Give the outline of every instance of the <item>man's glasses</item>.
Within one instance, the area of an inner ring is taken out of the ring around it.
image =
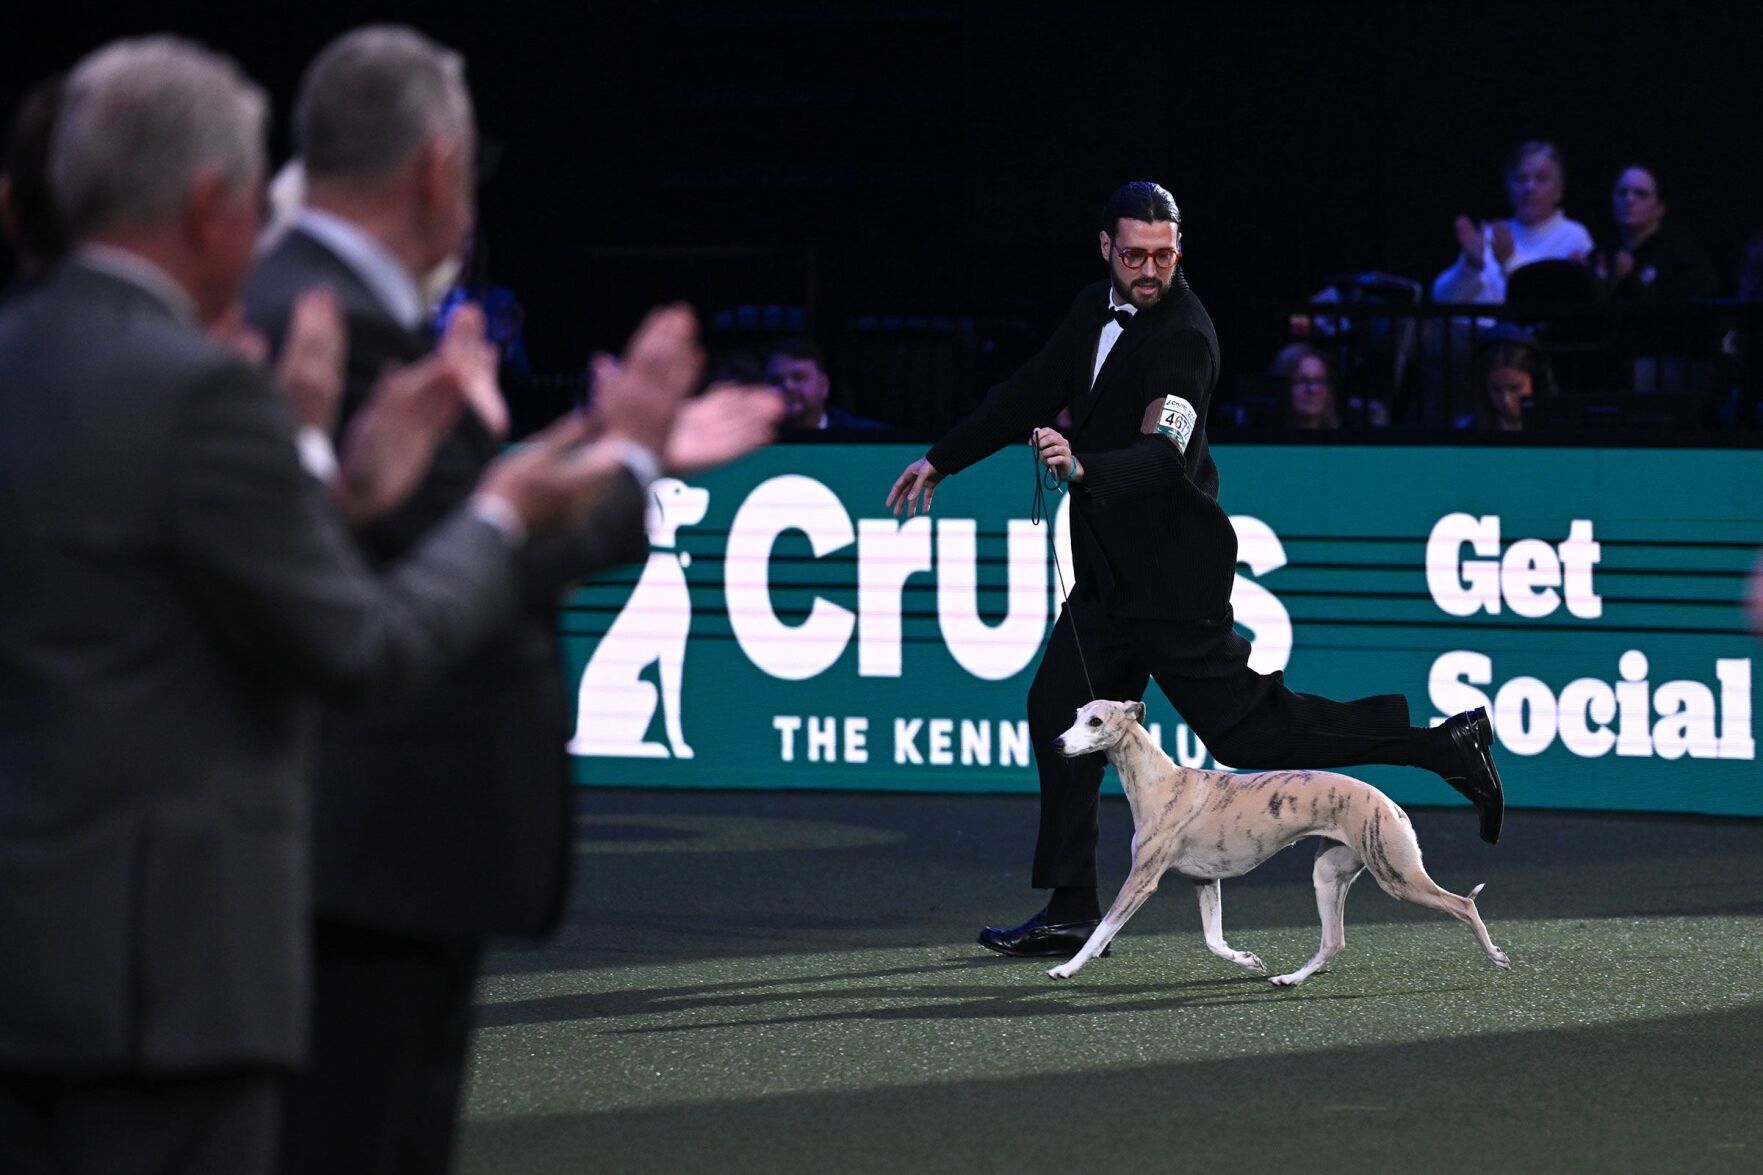
[[[1130,269],[1141,269],[1147,259],[1151,260],[1158,269],[1167,270],[1174,266],[1179,256],[1178,250],[1171,248],[1165,248],[1152,251],[1140,248],[1124,248],[1114,247],[1114,255]]]

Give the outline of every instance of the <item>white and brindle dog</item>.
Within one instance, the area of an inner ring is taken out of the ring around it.
[[[1444,911],[1470,926],[1483,953],[1499,967],[1510,970],[1509,958],[1491,940],[1474,903],[1480,884],[1465,898],[1442,889],[1425,873],[1418,844],[1406,814],[1382,792],[1363,781],[1328,771],[1280,771],[1242,774],[1179,768],[1143,728],[1143,703],[1096,700],[1079,710],[1076,722],[1053,743],[1067,757],[1103,751],[1118,772],[1134,818],[1132,870],[1115,901],[1079,953],[1047,974],[1068,979],[1103,950],[1171,869],[1195,883],[1207,948],[1214,954],[1257,972],[1267,971],[1257,955],[1231,949],[1222,933],[1220,879],[1243,875],[1300,838],[1315,835],[1323,838],[1312,872],[1322,927],[1319,951],[1302,969],[1270,979],[1277,986],[1296,986],[1308,979],[1344,947],[1343,914],[1348,888],[1366,868],[1382,889],[1399,899]]]

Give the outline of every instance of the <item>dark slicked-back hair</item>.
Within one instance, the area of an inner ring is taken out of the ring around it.
[[[1181,220],[1179,210],[1171,194],[1159,184],[1149,181],[1136,181],[1125,184],[1115,191],[1103,207],[1101,229],[1112,238],[1117,234],[1119,219],[1129,218],[1146,222],[1173,222],[1179,231]]]

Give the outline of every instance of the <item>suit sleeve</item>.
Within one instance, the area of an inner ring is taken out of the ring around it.
[[[1079,486],[1099,502],[1161,494],[1188,479],[1186,450],[1162,434],[1142,434],[1124,448],[1076,453],[1084,474]],[[1152,368],[1143,387],[1143,406],[1161,402],[1171,395],[1186,401],[1194,415],[1193,431],[1203,428],[1216,375],[1210,351],[1204,338],[1196,332],[1184,331],[1173,338],[1166,360]]]
[[[492,526],[462,510],[452,515],[379,579],[369,571],[323,493],[301,470],[292,444],[293,424],[287,405],[263,376],[247,366],[228,362],[198,382],[185,401],[174,458],[170,540],[180,571],[205,603],[208,617],[237,655],[270,677],[341,699],[413,690],[445,665],[463,658],[516,615],[518,589],[514,556]]]
[[[604,498],[591,512],[586,522],[572,534],[555,538],[536,538],[528,544],[520,559],[529,608],[555,608],[558,594],[576,582],[609,567],[645,559],[649,550],[645,521],[647,498],[636,477],[627,470],[621,470]]]
[[[926,458],[945,477],[967,468],[1009,444],[1028,441],[1031,429],[1051,422],[1070,398],[1072,387],[1071,366],[1075,331],[1075,310],[1067,316],[1043,348],[1013,375],[991,389],[985,401],[932,448]]]

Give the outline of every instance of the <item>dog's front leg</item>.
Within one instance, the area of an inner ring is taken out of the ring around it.
[[[1125,923],[1156,888],[1166,865],[1161,855],[1135,843],[1135,861],[1127,879],[1112,905],[1088,940],[1076,955],[1066,963],[1047,972],[1049,976],[1058,979],[1069,978],[1103,950]]]
[[[1226,943],[1222,931],[1221,902],[1221,882],[1217,879],[1205,880],[1195,879],[1194,884],[1200,910],[1205,943],[1212,953],[1253,971],[1265,973],[1266,967],[1258,957],[1252,953],[1234,950]]]

